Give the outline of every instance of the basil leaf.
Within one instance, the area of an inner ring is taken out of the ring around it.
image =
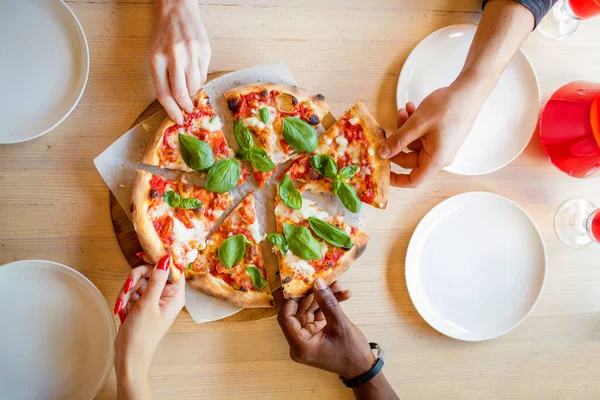
[[[262,291],[266,285],[266,284],[265,280],[260,271],[256,266],[250,266],[245,269],[245,270],[247,274],[251,277],[254,288],[259,291]]]
[[[267,124],[270,118],[270,113],[268,108],[266,107],[264,107],[260,109],[260,117],[261,121],[265,124]]]
[[[347,209],[354,213],[358,213],[360,211],[362,203],[357,194],[355,190],[351,185],[346,182],[340,182],[340,185],[337,194],[340,199],[344,205]]]
[[[335,178],[334,178],[332,183],[333,187],[333,192],[336,196],[338,194],[340,186],[343,181],[337,177]]]
[[[287,174],[285,174],[279,186],[279,195],[283,203],[294,210],[298,210],[302,208],[303,202],[302,196]]]
[[[209,119],[209,123],[212,124],[217,117],[218,116],[214,116]]]
[[[268,172],[272,170],[276,167],[272,160],[268,156],[265,150],[259,147],[255,146],[249,150],[249,158],[253,167],[256,171],[263,172]]]
[[[176,208],[180,207],[181,199],[180,195],[172,190],[169,190],[164,193],[163,198],[166,203],[172,208]]]
[[[336,161],[328,154],[320,154],[312,156],[308,159],[312,167],[321,175],[328,178],[332,179],[336,176],[338,169]]]
[[[186,270],[188,270],[188,271],[192,269],[193,265],[193,262],[191,262],[187,265]]]
[[[283,136],[285,141],[293,148],[302,152],[313,152],[317,147],[318,141],[316,132],[314,128],[301,119],[293,117],[285,117],[283,125]]]
[[[224,267],[228,268],[232,268],[236,264],[240,262],[244,258],[246,247],[246,240],[245,236],[241,234],[237,234],[228,238],[219,246],[218,251],[218,258],[220,262]]]
[[[270,243],[278,248],[282,256],[286,255],[289,249],[287,241],[282,235],[276,233],[272,233],[267,235],[267,237]]]
[[[207,174],[206,185],[207,190],[218,193],[225,193],[231,191],[237,184],[241,174],[241,167],[238,161],[232,158],[226,158],[228,159],[223,159],[214,164]]]
[[[199,172],[206,172],[214,163],[214,155],[211,147],[206,142],[190,136],[179,134],[179,147],[182,158],[188,167]]]
[[[236,155],[240,160],[245,161],[249,159],[250,150],[246,149],[240,147],[236,153]]]
[[[351,249],[353,245],[351,237],[343,230],[327,222],[315,217],[309,217],[308,220],[311,229],[321,238],[332,245],[346,249]]]
[[[203,203],[199,200],[195,198],[185,198],[181,200],[179,207],[185,209],[195,209],[199,208],[203,206]]]
[[[286,241],[287,240],[289,248],[295,255],[305,260],[320,260],[322,257],[320,244],[313,236],[308,228],[301,226],[292,224],[284,223],[283,228]]]
[[[254,142],[253,138],[251,134],[243,124],[241,119],[234,122],[234,136],[236,141],[241,149],[249,150],[254,146]]]
[[[347,180],[348,180],[354,177],[358,171],[359,168],[358,165],[351,165],[345,167],[340,170],[338,176],[339,174],[340,179]]]

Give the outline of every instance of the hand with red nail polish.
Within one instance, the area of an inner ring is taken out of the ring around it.
[[[183,307],[185,300],[185,280],[182,276],[175,284],[167,282],[170,262],[169,256],[164,256],[155,267],[143,265],[132,270],[124,285],[115,303],[114,313],[119,315],[121,323],[115,343],[115,368],[117,379],[117,386],[118,398],[128,399],[133,398],[152,398],[149,377],[149,369],[153,355],[159,343]]]

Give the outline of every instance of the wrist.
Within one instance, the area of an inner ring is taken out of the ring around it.
[[[196,0],[155,0],[155,9],[158,14],[168,14],[171,10],[192,7],[198,7]]]
[[[347,366],[344,370],[340,375],[347,379],[352,379],[362,375],[369,371],[372,368],[376,361],[376,359],[371,349],[367,346],[368,351],[362,351],[356,356],[348,359],[346,363]]]
[[[115,371],[118,381],[125,383],[143,380],[149,380],[150,363],[142,360],[138,357],[137,359],[130,355],[126,355],[122,357],[118,357],[115,361]]]

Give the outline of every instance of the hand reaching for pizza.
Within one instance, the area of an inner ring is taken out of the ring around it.
[[[185,280],[182,276],[176,284],[168,283],[170,258],[167,254],[155,267],[146,265],[140,266],[132,270],[121,291],[115,304],[114,313],[119,315],[122,324],[115,341],[115,367],[118,383],[118,391],[122,393],[130,393],[135,392],[138,398],[149,398],[139,393],[149,391],[148,374],[153,354],[159,343],[183,307],[185,300]],[[131,395],[123,394],[120,398],[131,398]]]
[[[155,19],[152,31],[152,39],[150,63],[150,67],[155,88],[158,99],[172,119],[180,125],[183,125],[183,115],[180,109],[184,109],[188,113],[193,112],[193,104],[191,98],[202,86],[206,81],[211,55],[211,50],[207,33],[201,18],[196,0],[155,0]]]
[[[405,109],[398,110],[397,123],[397,131],[389,137],[380,147],[379,154],[382,158],[387,158],[403,168],[413,170],[408,174],[391,173],[391,185],[399,187],[418,187],[441,169],[451,164],[467,136],[470,132],[483,102],[472,98],[469,91],[451,86],[439,89],[427,96],[416,110],[413,103],[407,103]],[[411,152],[402,152],[406,147]]]
[[[374,365],[375,360],[366,337],[348,318],[338,304],[349,299],[351,294],[348,290],[343,290],[339,282],[335,282],[328,288],[322,279],[318,278],[314,283],[313,293],[300,300],[285,300],[278,317],[278,321],[290,346],[290,356],[294,361],[335,373],[350,379],[365,373]]]

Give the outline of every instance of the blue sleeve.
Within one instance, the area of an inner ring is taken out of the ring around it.
[[[535,25],[534,30],[541,21],[545,15],[546,15],[556,2],[558,0],[513,0],[522,4],[529,9],[532,13],[534,17],[535,21]],[[489,0],[483,0],[483,7],[484,7]]]

